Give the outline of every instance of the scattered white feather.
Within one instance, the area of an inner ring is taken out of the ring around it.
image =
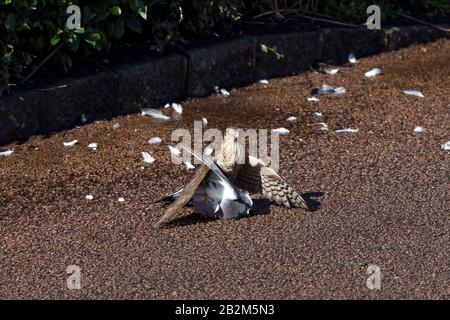
[[[181,104],[173,103],[172,102],[171,106],[174,111],[179,114],[182,114],[183,110],[182,106]]]
[[[125,202],[125,199],[123,197],[119,197],[118,200],[118,202]]]
[[[317,102],[320,100],[318,98],[314,97],[309,97],[308,96],[307,101],[312,102]]]
[[[357,61],[355,54],[352,52],[353,53],[349,53],[348,56],[348,61],[353,64],[355,64]]]
[[[165,110],[166,109],[171,107],[171,104],[168,103],[167,102],[164,106]]]
[[[441,145],[441,149],[445,150],[446,151],[450,150],[450,141],[447,141],[447,142]]]
[[[220,93],[225,97],[231,96],[230,95],[230,94],[227,90],[222,88],[221,90],[220,88]]]
[[[93,195],[89,194],[90,195],[86,195],[85,198],[88,200],[93,200],[94,199]]]
[[[423,132],[426,130],[424,128],[420,126],[416,126],[414,130],[414,132],[421,133],[419,132]]]
[[[69,142],[63,142],[63,145],[66,147],[71,147],[75,146],[78,142],[78,140],[73,140]]]
[[[425,96],[421,93],[423,92],[412,90],[403,90],[404,94],[409,95],[421,97],[423,97]]]
[[[227,90],[223,88],[218,88],[220,87],[216,86],[214,88],[217,94],[219,94],[225,97],[228,97],[230,94]]]
[[[149,108],[145,108],[147,109],[142,109],[141,114],[144,116],[148,116],[152,117],[156,119],[163,120],[169,120],[170,118],[162,113],[161,110]]]
[[[184,163],[187,169],[190,170],[195,169],[195,168],[190,161],[184,161]]]
[[[374,77],[381,74],[381,70],[378,68],[374,68],[370,70],[365,73],[364,75],[369,78]]]
[[[269,81],[265,79],[263,79],[259,81],[259,83],[264,84],[269,84]]]
[[[97,150],[98,146],[98,144],[94,142],[95,143],[92,143],[88,144],[88,148],[92,149],[93,150]]]
[[[151,163],[155,162],[155,159],[147,152],[142,152],[143,160],[146,163]]]
[[[288,117],[286,121],[290,121],[290,122],[298,120],[297,119],[297,117],[293,116],[289,116],[291,117]]]
[[[179,156],[181,152],[178,148],[172,146],[168,146],[169,149],[171,154],[175,156]]]
[[[202,118],[202,122],[204,126],[205,124],[205,127],[208,123],[208,120],[206,118]]]
[[[289,132],[289,130],[285,128],[281,127],[282,128],[272,129],[273,134],[274,133],[277,133],[283,135],[288,134]]]
[[[322,117],[322,113],[320,112],[314,112],[313,115],[315,116]]]
[[[332,86],[327,84],[323,84],[320,90],[321,90],[322,94],[329,93],[333,93],[335,92],[335,88]]]
[[[115,123],[112,127],[113,129],[117,129],[121,126],[120,125],[119,123]]]
[[[12,155],[14,152],[14,150],[8,150],[6,151],[0,152],[0,157],[6,157]]]
[[[338,73],[339,72],[339,68],[336,68],[332,69],[325,69],[324,72],[329,75],[334,75]]]
[[[312,95],[316,95],[317,94],[321,95],[330,94],[341,94],[346,93],[346,89],[343,87],[335,87],[325,84],[324,84],[320,87],[322,88],[314,88],[311,92]]]
[[[153,137],[149,139],[148,142],[150,144],[158,144],[162,142],[162,139],[158,137]]]
[[[348,128],[345,128],[341,129],[335,130],[336,133],[340,133],[347,132],[354,133],[358,132],[359,129]]]
[[[342,94],[346,93],[346,89],[343,87],[338,87],[334,89],[334,93],[337,94]]]
[[[329,129],[327,124],[323,122],[319,122],[321,123],[317,123],[321,126],[316,130],[321,131],[328,131]]]

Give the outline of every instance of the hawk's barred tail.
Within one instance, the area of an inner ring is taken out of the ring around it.
[[[262,189],[262,194],[270,200],[274,201],[276,204],[284,206],[288,208],[301,208],[308,211],[310,210],[306,202],[300,194],[299,194],[287,184],[287,182],[279,176],[265,175],[261,175]]]

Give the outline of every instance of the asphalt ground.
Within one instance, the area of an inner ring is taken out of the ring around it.
[[[296,76],[270,80],[269,84],[256,84],[230,91],[230,97],[215,95],[183,102],[184,112],[181,120],[160,123],[141,115],[131,115],[94,123],[46,137],[33,137],[24,144],[3,146],[0,151],[14,148],[15,153],[0,160],[0,298],[179,299],[387,299],[446,299],[450,298],[449,251],[449,152],[440,148],[450,137],[450,41],[440,41],[426,46],[417,46],[360,60],[354,66],[341,66],[338,75],[327,75],[312,71]],[[313,212],[271,206],[262,213],[237,220],[208,220],[190,215],[166,229],[157,230],[151,227],[164,212],[153,200],[179,187],[193,174],[182,165],[172,165],[168,148],[171,132],[177,128],[193,129],[193,121],[208,118],[207,128],[234,126],[244,128],[287,128],[291,132],[281,137],[280,156],[280,173],[312,204]],[[311,89],[324,83],[346,87],[347,93],[340,95],[321,96],[319,102],[306,101]],[[81,290],[68,290],[66,269],[70,264],[81,267]],[[381,290],[366,287],[368,265],[378,265],[381,272]],[[374,67],[382,68],[382,75],[371,79],[364,78],[364,72]],[[149,165],[142,161],[141,151],[148,151],[157,160]],[[405,95],[401,89],[420,90],[424,98]],[[153,136],[161,136],[163,143],[153,146],[146,142]],[[63,147],[63,141],[80,140],[74,147]],[[330,130],[320,133],[318,122],[325,122]],[[357,132],[335,133],[340,128],[356,128]],[[91,141],[100,144],[96,152],[86,147]],[[298,116],[297,122],[286,122],[288,116]],[[415,126],[423,126],[424,132],[414,132]],[[90,193],[94,200],[85,199]]]

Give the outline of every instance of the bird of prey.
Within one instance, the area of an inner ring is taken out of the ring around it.
[[[207,216],[217,218],[237,218],[248,214],[253,204],[247,192],[260,194],[279,205],[289,208],[295,207],[309,210],[307,203],[279,174],[264,161],[245,153],[245,146],[238,142],[239,130],[228,128],[225,133],[224,140],[214,160],[206,157],[204,158],[189,150],[193,155],[202,161],[202,165],[197,168],[192,179],[182,188],[169,195],[155,201],[167,203],[173,202],[168,208],[162,218],[154,226],[160,227],[180,217],[180,209],[191,202],[195,212]]]

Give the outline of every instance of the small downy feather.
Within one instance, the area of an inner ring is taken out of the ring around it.
[[[423,96],[422,92],[414,90],[403,90],[403,93],[407,95],[415,96],[420,97],[424,97],[424,94]]]
[[[331,69],[325,69],[324,72],[329,75],[334,75],[338,73],[339,72],[339,68],[335,68]]]
[[[374,68],[370,70],[365,73],[365,77],[369,78],[374,77],[381,74],[381,70],[378,68]]]
[[[74,139],[76,140],[73,140],[69,142],[63,142],[63,145],[66,147],[71,147],[75,146],[78,142],[78,140]]]
[[[172,146],[168,146],[169,149],[171,154],[175,156],[179,156],[181,152],[178,148]]]
[[[149,139],[148,142],[150,144],[158,144],[162,142],[162,139],[158,137],[153,137]]]
[[[142,152],[143,160],[146,163],[151,163],[155,162],[155,159],[147,152]]]
[[[348,60],[351,64],[355,64],[357,61],[355,54],[352,52],[348,54]]]
[[[144,116],[149,116],[156,119],[165,121],[170,119],[171,118],[167,116],[162,113],[161,110],[156,109],[146,108],[147,109],[142,109],[141,114]]]
[[[341,133],[345,132],[354,133],[358,132],[359,129],[348,128],[345,128],[341,129],[335,130],[336,133]]]
[[[272,129],[273,134],[274,133],[277,133],[283,135],[285,135],[289,133],[289,130],[285,128],[281,127],[281,128]]]
[[[14,152],[14,150],[8,150],[6,151],[0,152],[0,157],[6,157],[12,155]]]
[[[177,113],[181,115],[183,111],[182,105],[181,104],[173,103],[172,102],[171,106],[173,110]]]

